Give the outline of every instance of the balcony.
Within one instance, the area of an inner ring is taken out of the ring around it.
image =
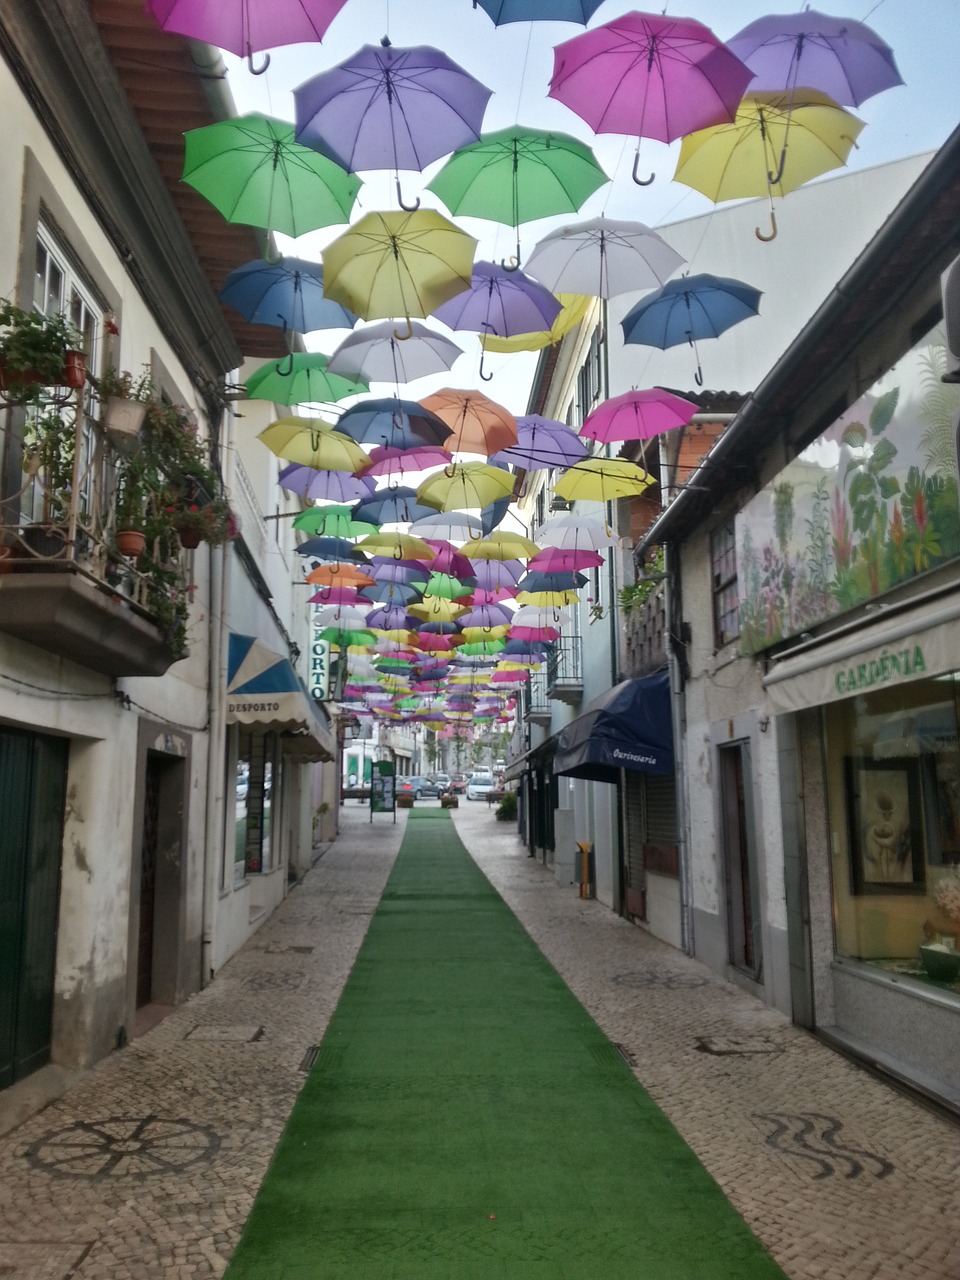
[[[549,652],[546,666],[547,674],[547,698],[575,705],[581,701],[583,690],[582,653],[580,637],[560,638]]]
[[[522,702],[525,722],[545,726],[550,724],[552,713],[546,685],[546,673],[542,670],[531,671],[529,682],[523,687]]]
[[[623,611],[623,630],[625,641],[623,673],[626,677],[638,678],[661,669],[667,662],[664,598],[664,587],[661,581],[643,603]]]

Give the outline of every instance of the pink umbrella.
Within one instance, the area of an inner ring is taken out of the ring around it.
[[[516,597],[518,590],[517,586],[498,586],[491,589],[476,588],[473,594],[473,605],[478,606],[499,603]]]
[[[700,408],[695,403],[657,388],[647,390],[631,391],[603,402],[599,407],[588,415],[580,429],[581,436],[605,443],[649,439],[668,430],[687,425]]]
[[[362,607],[372,603],[355,588],[349,587],[325,586],[308,600],[308,603],[330,605],[357,604]]]
[[[550,573],[576,571],[583,569],[602,566],[604,562],[603,556],[589,549],[565,549],[547,546],[528,562],[528,570]]]
[[[498,670],[493,672],[490,678],[493,683],[503,683],[516,684],[523,683],[529,680],[529,672],[525,671],[502,671]]]
[[[347,0],[217,0],[216,4],[201,0],[147,0],[147,7],[164,30],[181,34],[230,51],[240,57],[246,57],[254,74],[262,74],[269,64],[269,55],[256,71],[252,64],[252,53],[288,44],[320,41],[333,19]]]
[[[424,539],[435,551],[435,558],[428,564],[431,572],[444,573],[463,582],[475,580],[476,575],[472,562],[450,543],[444,540]]]
[[[361,474],[365,477],[404,474],[424,471],[434,467],[447,465],[452,462],[452,454],[441,447],[423,446],[405,449],[376,446],[370,452],[371,465],[364,468]]]
[[[508,634],[511,639],[545,641],[551,642],[559,639],[561,633],[557,628],[520,625],[512,625]]]
[[[701,128],[733,121],[738,104],[753,74],[707,27],[692,19],[631,12],[555,46],[554,71],[548,95],[564,103],[599,133],[612,133],[638,137],[633,179],[643,186],[652,181],[638,178],[639,138],[653,138],[667,143]]]

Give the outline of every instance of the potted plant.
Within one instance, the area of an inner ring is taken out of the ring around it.
[[[168,512],[172,526],[177,532],[182,546],[187,549],[194,549],[204,540],[212,546],[221,545],[237,534],[236,523],[225,497],[216,496],[208,501],[170,507]]]
[[[102,424],[112,444],[121,453],[133,453],[140,447],[142,427],[149,408],[154,401],[154,385],[152,377],[148,369],[136,377],[127,371],[118,371],[111,365],[98,378],[93,380],[102,408]]]
[[[52,386],[83,387],[86,376],[85,359],[80,331],[61,313],[48,314],[34,310],[25,310],[4,299],[0,304],[0,390],[15,395],[24,402],[37,401],[42,397],[43,388]]]
[[[125,557],[139,557],[144,550],[146,539],[147,504],[150,491],[148,469],[145,463],[137,457],[126,457],[122,461],[119,469],[115,513],[115,528],[114,541],[117,551]]]

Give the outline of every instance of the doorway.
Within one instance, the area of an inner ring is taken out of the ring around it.
[[[729,959],[731,964],[758,982],[762,973],[762,938],[756,843],[754,831],[749,742],[738,742],[718,748],[722,845],[725,879]]]

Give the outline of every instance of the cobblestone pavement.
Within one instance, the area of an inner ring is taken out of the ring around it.
[[[7,1280],[193,1280],[221,1276],[299,1088],[313,1046],[318,1046],[388,876],[406,824],[352,805],[343,808],[341,837],[215,981],[144,1036],[80,1077],[63,1097],[0,1138],[0,1276]],[[695,962],[556,882],[483,805],[462,804],[453,814],[461,838],[516,914],[789,1275],[834,1280],[955,1280],[960,1274],[960,1129],[884,1085]]]

